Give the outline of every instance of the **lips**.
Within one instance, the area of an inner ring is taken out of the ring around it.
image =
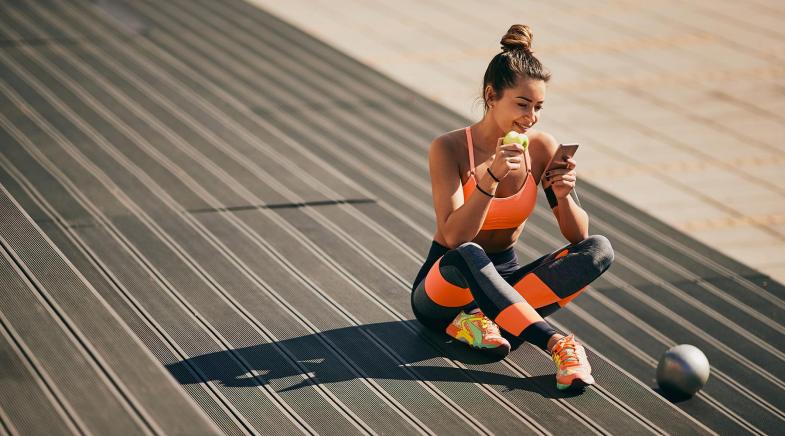
[[[523,132],[526,132],[528,129],[528,127],[525,127],[521,125],[518,123],[513,123],[513,126],[518,128],[519,129]]]

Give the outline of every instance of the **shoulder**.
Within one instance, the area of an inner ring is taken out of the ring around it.
[[[461,146],[465,147],[466,143],[464,129],[458,129],[456,130],[450,131],[442,134],[434,138],[431,145],[444,148],[457,148]]]
[[[559,144],[555,137],[551,134],[547,132],[531,129],[526,134],[529,138],[530,143],[529,150],[533,160],[547,162],[555,154]]]
[[[435,157],[443,159],[448,158],[453,162],[455,162],[461,151],[466,148],[466,142],[464,138],[462,141],[463,129],[459,129],[453,131],[447,132],[433,139],[429,148],[429,154],[432,158]]]

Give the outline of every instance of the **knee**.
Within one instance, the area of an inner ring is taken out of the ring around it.
[[[424,279],[415,289],[411,296],[411,305],[412,311],[418,321],[426,327],[433,330],[443,331],[461,309],[459,308],[443,306],[431,300],[425,289]]]
[[[477,260],[487,259],[487,255],[481,246],[472,242],[466,242],[461,244],[453,249],[448,251],[442,258],[440,263],[442,267],[455,267],[461,270],[466,270],[469,264],[473,263]]]
[[[456,247],[454,250],[461,252],[473,252],[480,251],[484,252],[484,250],[479,244],[472,242],[465,242]]]
[[[584,241],[588,244],[588,249],[592,256],[592,260],[594,265],[601,273],[607,270],[613,262],[615,258],[614,250],[608,238],[602,235],[592,235]]]

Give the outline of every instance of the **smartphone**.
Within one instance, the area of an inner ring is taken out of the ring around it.
[[[561,169],[566,168],[566,159],[569,157],[573,157],[577,150],[580,144],[560,144],[559,147],[554,155],[551,159],[546,167],[546,171],[557,169]]]

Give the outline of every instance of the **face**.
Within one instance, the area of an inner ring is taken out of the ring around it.
[[[514,87],[508,88],[502,91],[501,96],[497,95],[488,100],[493,107],[488,112],[487,116],[491,116],[501,131],[506,132],[514,130],[520,133],[524,133],[538,122],[540,114],[544,101],[546,86],[544,81],[535,79],[521,78]],[[491,86],[487,86],[486,93],[490,90]]]

